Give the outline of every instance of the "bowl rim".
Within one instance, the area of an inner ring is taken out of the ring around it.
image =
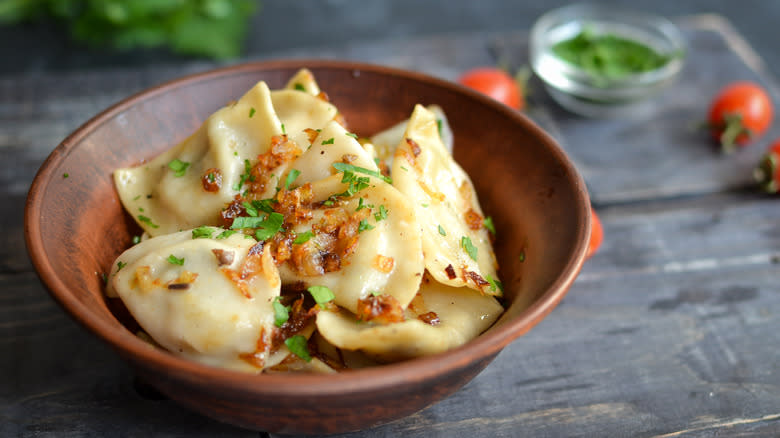
[[[525,115],[488,97],[454,82],[420,73],[382,65],[340,60],[295,58],[256,61],[226,66],[175,78],[137,92],[93,116],[65,138],[47,157],[36,174],[29,190],[25,207],[24,226],[25,242],[33,265],[46,290],[75,320],[133,364],[159,370],[168,370],[171,378],[199,386],[205,381],[218,382],[224,388],[241,393],[270,396],[317,396],[381,391],[404,383],[418,382],[457,371],[484,360],[490,360],[512,341],[527,332],[540,321],[559,303],[576,278],[584,262],[591,226],[589,197],[582,177],[558,143]],[[424,83],[429,86],[454,90],[517,120],[536,136],[552,146],[551,151],[573,181],[578,195],[572,210],[578,212],[581,218],[576,232],[577,242],[561,273],[542,295],[518,315],[461,346],[438,354],[385,365],[335,374],[273,373],[255,375],[213,367],[175,356],[166,351],[153,348],[127,331],[117,331],[110,323],[92,317],[92,312],[78,301],[67,299],[71,292],[47,259],[40,227],[43,196],[46,186],[54,181],[57,165],[67,157],[84,137],[128,108],[168,91],[225,75],[260,74],[265,70],[301,68],[330,69],[361,71],[403,77]]]

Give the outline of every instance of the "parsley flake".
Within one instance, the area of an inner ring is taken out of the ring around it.
[[[253,106],[251,109],[250,107],[249,114],[249,118],[252,118],[256,112],[255,108]]]
[[[375,228],[375,227],[369,224],[367,220],[368,219],[362,219],[359,224],[358,228],[358,232],[362,232],[367,230],[371,230]]]
[[[168,262],[175,265],[180,265],[180,266],[184,264],[184,258],[178,258],[176,257],[172,254],[170,254],[167,259]]]
[[[299,170],[295,169],[291,169],[287,176],[285,180],[285,187],[284,185],[285,190],[289,190],[290,186],[300,174],[301,173]]]
[[[442,135],[443,127],[443,123],[442,119],[438,118],[437,117],[436,123],[437,121],[437,127],[439,136],[441,137]]]
[[[135,201],[139,199],[140,199],[141,195],[138,195],[136,196],[131,200]]]
[[[285,135],[286,135],[286,131],[284,123],[282,123],[281,126],[282,134]]]
[[[365,203],[365,199],[361,197],[359,200],[358,205],[355,211],[359,211],[365,208],[373,208],[374,206],[375,205]]]
[[[518,256],[518,258],[520,262],[524,262],[526,258],[525,252],[523,251],[522,250]]]
[[[302,244],[308,242],[314,235],[312,231],[307,231],[297,235],[293,242],[295,244]]]
[[[272,198],[266,198],[268,199],[256,200],[251,201],[251,204],[255,209],[263,211],[267,213],[273,213],[274,210],[271,204],[278,203],[278,201]]]
[[[305,87],[301,84],[299,83],[295,83],[294,85],[294,89],[300,91],[306,92],[306,91]]]
[[[181,177],[185,175],[187,169],[191,163],[182,161],[178,159],[174,159],[168,163],[168,167],[173,171],[175,177]]]
[[[121,270],[121,269],[127,265],[127,263],[120,261],[118,261],[117,264],[117,272]]]
[[[408,172],[408,168],[404,167],[405,166],[400,166],[401,169],[407,172]]]
[[[324,145],[334,144],[334,138],[332,137],[326,140],[323,140],[321,144]]]
[[[212,228],[208,226],[202,226],[192,230],[192,239],[205,238],[210,238],[213,232]]]
[[[490,290],[494,292],[497,290],[504,291],[502,282],[497,279],[494,279],[490,274],[486,274],[485,276],[485,280],[490,284]]]
[[[461,247],[467,252],[469,256],[472,260],[477,261],[477,255],[478,250],[473,244],[470,238],[466,236],[462,236],[461,241]]]
[[[63,173],[63,178],[68,178],[69,176],[69,174],[67,173]]]
[[[375,177],[381,179],[387,183],[392,185],[392,179],[384,175],[377,171],[372,170],[350,164],[337,162],[332,165],[336,169],[341,172],[347,173],[348,172],[355,173],[359,173]]]
[[[138,215],[137,217],[139,221],[143,222],[150,226],[152,228],[159,228],[159,225],[156,224],[152,222],[151,218],[148,217],[143,215]]]
[[[258,209],[251,203],[243,200],[242,204],[247,214],[251,217],[257,217],[259,214]]]
[[[314,299],[317,304],[324,304],[331,301],[335,299],[335,294],[326,286],[312,286],[307,289]]]
[[[284,215],[274,212],[262,217],[236,217],[231,225],[231,229],[238,229],[251,228],[256,229],[255,236],[258,240],[263,241],[269,239],[278,232],[281,231],[284,220]]]
[[[496,230],[493,222],[492,217],[488,216],[484,218],[483,223],[484,226],[491,234],[496,235]]]
[[[379,291],[374,290],[376,291],[371,291],[370,294],[374,296],[379,296],[383,294],[381,293],[383,292]]]
[[[221,239],[226,239],[232,235],[236,233],[236,231],[234,230],[225,230],[218,235],[217,235],[216,239],[223,240]]]
[[[375,220],[378,222],[382,220],[387,219],[387,215],[388,211],[386,209],[384,205],[380,205],[379,208],[379,212],[375,213],[374,216]]]
[[[137,244],[140,243],[141,239],[141,236],[135,235],[137,236],[133,236],[132,241],[133,244]]]
[[[347,132],[349,133],[346,133],[346,135],[351,137],[355,139],[359,139],[358,138],[357,134],[351,133]]]
[[[304,336],[300,335],[295,335],[285,339],[284,343],[291,352],[305,361],[310,362],[312,358],[308,350],[307,345],[307,340]]]
[[[283,305],[280,301],[280,297],[276,296],[273,301],[272,305],[274,312],[274,322],[277,327],[281,327],[284,323],[288,321],[289,317],[289,313],[290,307]]]
[[[444,236],[448,235],[447,234],[445,230],[442,226],[443,225],[438,225],[438,231],[440,235]]]

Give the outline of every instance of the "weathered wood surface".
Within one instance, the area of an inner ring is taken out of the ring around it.
[[[690,196],[669,198],[660,193],[632,203],[605,199],[598,205],[607,237],[599,253],[588,262],[566,299],[539,326],[510,345],[483,373],[452,397],[413,416],[351,436],[526,436],[649,437],[780,436],[780,351],[775,344],[780,326],[780,202],[728,184]],[[27,188],[38,166],[55,144],[94,113],[129,94],[166,79],[212,66],[200,64],[177,68],[0,78],[0,182],[3,188],[0,253],[0,436],[209,436],[268,436],[223,425],[185,410],[134,381],[131,371],[108,347],[74,323],[43,290],[27,259],[22,237],[22,211]],[[489,45],[501,40],[502,35],[481,34],[372,45],[361,44],[317,54],[321,56],[371,60],[449,77],[470,66],[492,62]],[[571,125],[554,109],[548,109],[558,135],[566,136]],[[648,179],[657,173],[653,161],[645,159],[636,176]],[[521,34],[502,36],[515,44]]]

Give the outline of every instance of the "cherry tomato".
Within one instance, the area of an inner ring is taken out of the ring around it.
[[[591,207],[591,234],[588,247],[588,250],[586,254],[586,259],[590,257],[597,252],[603,240],[603,230],[601,222],[599,217]]]
[[[484,94],[515,109],[522,110],[524,107],[524,100],[521,88],[516,80],[507,72],[498,68],[488,67],[483,67],[466,71],[457,81],[466,86]]]
[[[777,193],[780,189],[780,139],[776,139],[769,147],[756,168],[754,170],[754,176],[760,187],[767,193]]]
[[[743,146],[762,134],[768,129],[773,118],[773,105],[766,91],[758,85],[752,82],[740,81],[727,85],[715,96],[710,107],[708,119],[710,129],[713,136],[727,152],[733,149],[735,144]]]

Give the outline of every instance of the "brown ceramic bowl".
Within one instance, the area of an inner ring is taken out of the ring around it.
[[[291,60],[238,65],[178,79],[137,94],[100,113],[65,139],[48,157],[31,186],[26,207],[25,236],[30,255],[43,284],[72,317],[109,344],[132,365],[140,377],[177,402],[210,417],[247,428],[284,433],[333,433],[367,428],[411,414],[454,393],[489,364],[504,346],[528,331],[556,306],[576,277],[585,258],[590,226],[589,201],[582,179],[555,141],[522,114],[456,84],[414,73],[384,67],[347,62]],[[365,136],[407,118],[415,103],[438,104],[445,110],[454,131],[456,159],[472,177],[484,210],[493,217],[499,235],[495,247],[506,292],[507,311],[491,329],[469,344],[442,354],[401,363],[331,375],[244,374],[200,365],[150,347],[124,326],[105,299],[102,273],[106,273],[117,256],[128,247],[137,228],[120,203],[111,178],[112,171],[152,157],[187,137],[215,110],[239,96],[259,80],[266,80],[273,90],[282,86],[303,65],[311,69],[319,83],[346,118],[352,131]]]

